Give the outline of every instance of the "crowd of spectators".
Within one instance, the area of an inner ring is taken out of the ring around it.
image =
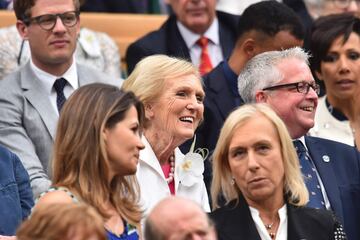
[[[0,8],[15,12],[16,20],[13,25],[0,30],[0,240],[62,240],[121,240],[250,239],[273,240],[298,239],[339,239],[360,240],[360,117],[358,96],[360,92],[360,5],[358,0],[251,0],[243,1],[221,0],[0,0]],[[122,80],[119,50],[113,39],[104,33],[80,27],[81,18],[80,11],[120,13],[167,14],[167,19],[159,29],[148,33],[129,45],[125,55],[128,77]]]

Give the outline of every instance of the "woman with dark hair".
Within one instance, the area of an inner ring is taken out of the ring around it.
[[[339,14],[326,16],[318,19],[314,24],[311,35],[310,48],[312,56],[311,61],[311,66],[317,78],[325,83],[326,95],[320,98],[315,117],[315,127],[309,131],[311,135],[341,142],[354,146],[356,140],[357,146],[360,147],[360,131],[358,116],[358,105],[356,100],[359,96],[360,72],[360,19],[351,14]],[[353,136],[359,135],[357,139]]]
[[[109,239],[138,239],[140,235],[140,226],[141,212],[138,205],[139,192],[135,174],[137,167],[140,150],[144,148],[140,138],[140,133],[144,116],[143,104],[130,92],[125,92],[113,86],[98,83],[84,86],[75,91],[65,104],[60,115],[54,146],[53,159],[53,180],[53,187],[47,192],[41,196],[36,206],[52,203],[59,203],[84,202],[94,207],[103,218],[105,223],[104,225]]]

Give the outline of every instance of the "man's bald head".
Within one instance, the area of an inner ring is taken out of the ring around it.
[[[145,228],[145,239],[150,240],[156,239],[159,240],[172,240],[195,239],[216,239],[214,229],[208,217],[198,204],[190,200],[179,197],[170,197],[164,199],[157,204],[150,213],[146,221]]]

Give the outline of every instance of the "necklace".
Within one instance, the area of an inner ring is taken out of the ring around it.
[[[266,229],[267,230],[269,234],[271,239],[275,239],[275,234],[272,230],[272,228],[274,224],[274,222],[273,222],[269,224],[264,224]]]
[[[168,178],[165,179],[168,184],[170,184],[174,179],[175,162],[175,160],[174,155],[171,155],[169,159],[170,167],[170,172]]]

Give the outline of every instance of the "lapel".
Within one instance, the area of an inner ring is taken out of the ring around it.
[[[223,229],[225,234],[226,231],[226,236],[221,237],[220,239],[235,240],[242,239],[261,240],[250,212],[248,205],[240,193],[239,199],[239,203],[235,206],[235,200],[232,201],[226,206],[221,209],[222,213],[217,216],[223,224],[218,226],[221,233]]]
[[[83,66],[79,64],[77,64],[77,73],[78,77],[79,87],[89,84],[94,83],[93,79],[97,79],[96,78],[95,76],[91,76],[94,72],[89,73],[89,69],[81,67]],[[102,80],[98,79],[99,82],[102,82],[100,81]]]
[[[30,67],[30,62],[28,62],[23,68],[20,73],[21,88],[23,89],[25,97],[36,110],[39,114],[49,133],[53,140],[55,137],[56,127],[58,119],[58,115],[51,105],[49,98],[49,95],[44,88],[41,83],[36,77]]]
[[[306,146],[319,174],[325,189],[326,193],[331,205],[331,208],[337,213],[337,217],[343,222],[344,222],[341,198],[339,189],[338,188],[339,185],[336,180],[337,179],[335,175],[334,170],[332,167],[331,161],[336,159],[331,159],[331,158],[336,156],[331,155],[327,149],[315,138],[305,136],[305,140]],[[330,162],[326,162],[322,159],[327,156],[330,160]]]
[[[228,86],[223,70],[222,63],[220,63],[214,70],[209,73],[209,75],[205,76],[204,80],[205,84],[205,88],[209,91],[213,92],[213,94],[209,94],[209,99],[211,95],[211,101],[214,102],[208,105],[211,105],[214,103],[218,110],[221,114],[222,118],[225,120],[231,111],[236,107],[233,99],[232,94]]]
[[[303,228],[301,222],[304,220],[300,217],[299,216],[297,212],[296,214],[297,209],[293,206],[291,204],[287,204],[287,208],[288,226],[288,239],[291,240],[306,240],[305,235],[303,235]],[[306,233],[306,228],[305,231]]]
[[[159,176],[165,180],[165,178],[158,160],[150,144],[147,140],[145,136],[143,134],[142,141],[144,143],[145,147],[144,149],[140,151],[140,161],[144,162],[146,164],[156,172]]]
[[[184,40],[177,26],[176,21],[176,17],[172,14],[164,25],[166,33],[166,36],[168,36],[168,39],[166,39],[167,51],[167,55],[181,57],[191,61],[190,59],[189,49],[188,49]]]

